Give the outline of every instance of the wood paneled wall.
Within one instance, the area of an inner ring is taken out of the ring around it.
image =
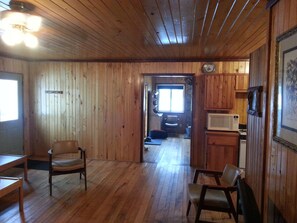
[[[270,34],[271,40],[270,47],[271,51],[270,58],[270,80],[269,85],[271,89],[269,97],[269,102],[270,100],[268,118],[269,122],[268,143],[268,147],[267,184],[266,189],[267,193],[266,200],[267,204],[266,222],[283,222],[283,218],[288,222],[297,222],[297,153],[272,140],[273,118],[273,104],[275,73],[275,51],[276,37],[296,26],[297,24],[297,1],[287,0],[277,1],[277,4],[272,7],[271,14],[271,30]]]
[[[31,84],[31,123],[32,133],[31,144],[34,149],[34,156],[46,156],[46,152],[50,146],[55,140],[68,139],[77,139],[82,147],[88,148],[87,154],[89,158],[108,160],[138,161],[140,156],[140,139],[142,134],[140,130],[141,116],[141,81],[139,67],[130,64],[112,63],[32,63],[30,67],[31,74],[30,78]],[[63,94],[50,94],[45,92],[49,90],[63,91]]]
[[[168,74],[195,73],[195,79],[193,109],[193,135],[191,155],[191,165],[204,167],[204,140],[205,112],[203,108],[204,79],[200,72],[202,63],[198,62],[166,62],[126,63],[95,63],[37,62],[30,62],[30,126],[32,155],[38,157],[46,157],[48,148],[56,140],[70,138],[79,140],[81,146],[87,148],[88,158],[109,160],[140,161],[142,145],[141,119],[143,74]],[[216,73],[247,73],[249,68],[249,61],[216,62]],[[63,91],[63,94],[47,94],[47,90]]]
[[[266,152],[265,138],[266,130],[266,121],[265,119],[266,115],[267,93],[267,79],[268,81],[267,73],[267,49],[266,44],[251,54],[250,61],[250,70],[249,87],[263,86],[263,91],[261,95],[261,105],[262,117],[248,115],[248,124],[247,143],[246,170],[246,178],[247,182],[253,190],[259,209],[263,212],[264,179],[265,170]]]
[[[29,144],[30,142],[30,138],[29,117],[29,88],[29,66],[27,62],[19,60],[13,59],[4,58],[0,57],[0,72],[5,72],[22,74],[23,78],[23,105],[24,103],[23,109],[24,115],[23,113],[24,121],[24,153],[27,154],[33,153]]]
[[[239,115],[239,123],[242,124],[247,124],[247,110],[248,106],[247,99],[247,92],[236,92],[235,95],[235,100],[234,107],[231,111],[230,113],[240,114]]]

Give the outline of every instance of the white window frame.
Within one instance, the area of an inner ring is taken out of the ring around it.
[[[163,111],[158,109],[159,112],[166,113],[168,113],[181,114],[185,112],[185,85],[183,84],[156,84],[156,91],[159,91],[160,88],[167,89],[176,89],[181,88],[183,91],[183,111],[179,112],[172,111],[171,108],[172,106],[171,105],[173,101],[172,100],[172,92],[171,90],[170,101],[170,111]],[[159,99],[158,101],[158,107],[159,109]]]

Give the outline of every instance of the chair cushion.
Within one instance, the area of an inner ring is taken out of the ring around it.
[[[224,192],[219,190],[207,189],[204,201],[204,205],[216,207],[220,207],[229,208],[229,205],[226,197]],[[202,185],[198,184],[189,184],[188,186],[189,198],[193,204],[194,202],[197,206],[200,201],[200,196],[202,188]]]
[[[53,160],[52,162],[52,166],[54,171],[68,171],[75,170],[79,169],[84,168],[84,161],[81,159],[68,159],[66,160]]]

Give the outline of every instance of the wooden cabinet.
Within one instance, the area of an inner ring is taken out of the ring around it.
[[[238,165],[238,160],[239,134],[236,132],[230,132],[210,131],[206,131],[206,168],[210,170],[224,171],[223,170],[227,162],[236,166]]]
[[[234,105],[235,95],[235,81],[236,75],[232,74],[209,74],[205,75],[205,96],[204,109],[207,110],[230,110],[232,109]]]
[[[249,82],[249,75],[247,74],[237,74],[236,77],[235,90],[238,92],[246,92],[248,88]]]

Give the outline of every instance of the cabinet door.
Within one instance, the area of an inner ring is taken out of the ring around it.
[[[238,133],[219,132],[215,131],[207,131],[206,134],[206,165],[207,169],[212,170],[223,171],[224,168],[227,163],[237,166],[238,162]]]
[[[235,95],[235,75],[220,74],[217,74],[213,75],[206,75],[205,78],[205,101],[204,106],[205,110],[230,110],[232,109],[234,105]]]
[[[237,166],[237,148],[236,150],[235,146],[222,146],[212,145],[208,145],[207,148],[207,169],[212,170],[223,171],[224,168],[227,163]]]
[[[247,74],[238,74],[237,73],[236,78],[235,90],[241,92],[246,92],[248,88],[249,80],[249,75]]]

